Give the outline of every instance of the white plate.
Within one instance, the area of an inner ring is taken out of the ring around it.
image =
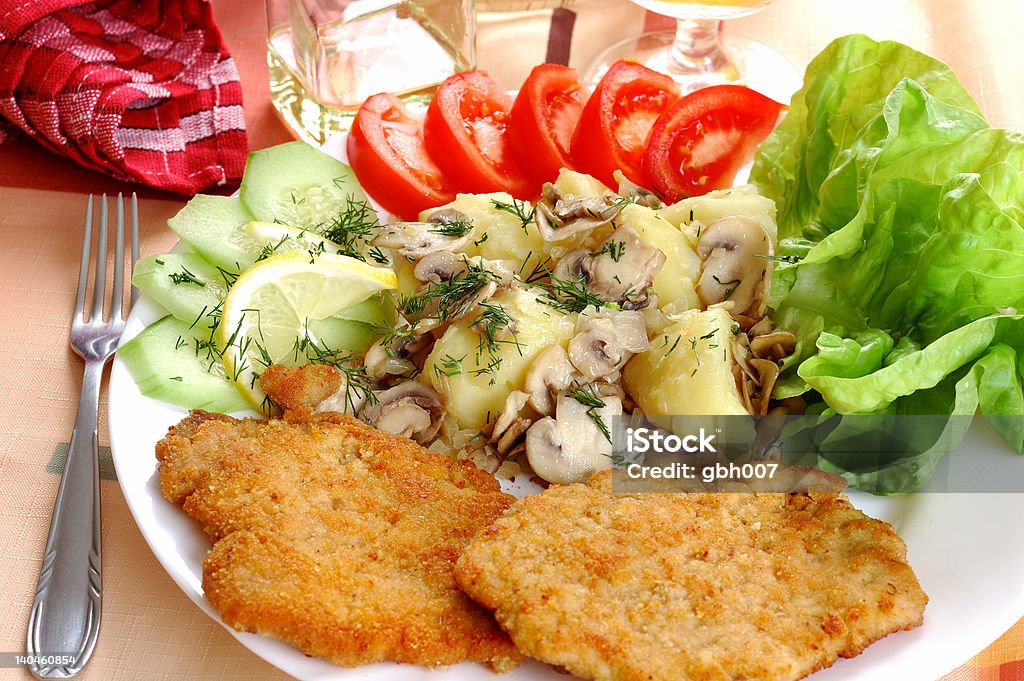
[[[924,494],[884,498],[854,493],[850,499],[868,514],[891,522],[908,546],[910,562],[930,598],[922,628],[895,634],[873,645],[854,660],[844,660],[813,676],[814,681],[898,679],[930,681],[959,666],[1002,634],[1024,614],[1024,524],[1019,520],[1024,494]],[[109,384],[109,426],[114,465],[127,503],[153,552],[175,582],[209,617],[224,624],[202,594],[202,563],[210,542],[197,524],[161,496],[154,445],[186,412],[141,395],[121,361],[116,357]],[[346,669],[307,656],[290,646],[262,636],[237,632],[224,625],[242,644],[267,661],[303,681],[477,681],[563,681],[569,677],[533,661],[499,678],[481,666],[465,663],[439,671],[387,663]],[[994,468],[1009,462],[1024,466],[999,438],[977,419],[956,456],[988,460]],[[166,314],[157,305],[143,298],[132,312],[123,341]],[[344,147],[336,141],[327,147],[336,154]]]

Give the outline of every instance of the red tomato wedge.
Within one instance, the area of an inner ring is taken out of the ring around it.
[[[459,191],[477,193],[506,191],[520,199],[531,199],[530,185],[520,171],[511,153],[507,129],[513,99],[494,78],[480,70],[453,74],[442,83],[430,104],[424,122],[424,134],[427,151]]]
[[[388,211],[406,220],[416,220],[420,211],[453,201],[454,194],[441,170],[428,155],[423,139],[422,124],[411,116],[397,97],[387,92],[369,97],[361,106],[353,122],[347,141],[348,158],[362,187]]]
[[[583,107],[580,82],[576,70],[559,64],[543,64],[534,68],[522,86],[511,109],[508,132],[513,154],[524,174],[538,187],[546,181],[554,181],[562,167],[573,167],[570,158],[571,139]]]
[[[613,172],[620,168],[627,178],[640,185],[646,186],[642,163],[648,135],[659,115],[680,97],[680,86],[669,77],[634,62],[618,61],[611,66],[587,101],[572,139],[571,154],[577,168],[592,175],[610,187],[616,187]]]
[[[747,87],[731,85],[718,85],[697,90],[681,98],[659,118],[651,132],[644,161],[644,170],[653,187],[669,202],[731,186],[738,170],[752,157],[756,148],[774,128],[785,106]]]

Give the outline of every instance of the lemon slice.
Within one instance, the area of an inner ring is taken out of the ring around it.
[[[312,343],[318,340],[308,326],[310,322],[328,318],[342,310],[362,302],[377,292],[397,287],[396,275],[389,269],[375,267],[347,256],[325,253],[312,258],[308,253],[295,251],[272,256],[255,264],[240,275],[226,295],[217,339],[224,350],[222,358],[227,375],[256,408],[263,409],[266,396],[258,386],[258,376],[269,363],[296,363],[296,343],[308,338]]]
[[[326,239],[320,234],[276,223],[252,221],[246,225],[245,232],[260,244],[272,247],[274,253],[282,253],[299,250],[313,252],[340,253],[341,245]]]

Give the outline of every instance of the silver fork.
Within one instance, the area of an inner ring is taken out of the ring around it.
[[[63,474],[56,498],[41,571],[28,625],[27,658],[29,669],[37,679],[70,678],[82,669],[92,653],[99,631],[101,607],[101,551],[97,424],[99,397],[104,366],[113,354],[125,325],[122,296],[126,274],[130,281],[131,271],[125,272],[125,225],[123,200],[119,193],[116,204],[113,287],[107,296],[108,220],[107,198],[104,194],[99,207],[99,229],[96,252],[92,253],[93,196],[89,196],[75,306],[73,311],[70,341],[75,352],[85,360],[82,390]],[[131,270],[138,259],[138,223],[137,200],[134,193],[131,199]],[[90,262],[94,263],[94,289],[88,319],[84,312]],[[103,318],[104,302],[109,296],[108,319]],[[135,301],[138,292],[132,288],[131,303]]]

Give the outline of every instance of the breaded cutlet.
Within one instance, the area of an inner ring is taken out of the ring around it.
[[[465,592],[491,610],[522,652],[583,678],[603,681],[772,680],[798,679],[834,663],[838,658],[855,656],[871,643],[891,633],[920,626],[927,599],[906,559],[906,546],[887,523],[869,518],[838,494],[724,493],[652,493],[627,495],[611,493],[610,472],[596,474],[588,485],[553,486],[541,494],[520,499],[501,519],[475,537],[456,565],[456,579]]]
[[[163,495],[200,522],[214,543],[203,564],[203,590],[226,623],[238,630],[261,633],[290,643],[306,653],[347,667],[387,660],[428,666],[449,665],[469,659],[502,671],[514,667],[522,657],[488,612],[469,599],[454,585],[453,564],[476,531],[494,522],[513,502],[492,477],[470,465],[429,451],[411,441],[376,430],[342,413],[315,414],[300,409],[279,420],[237,419],[195,410],[156,445]]]

